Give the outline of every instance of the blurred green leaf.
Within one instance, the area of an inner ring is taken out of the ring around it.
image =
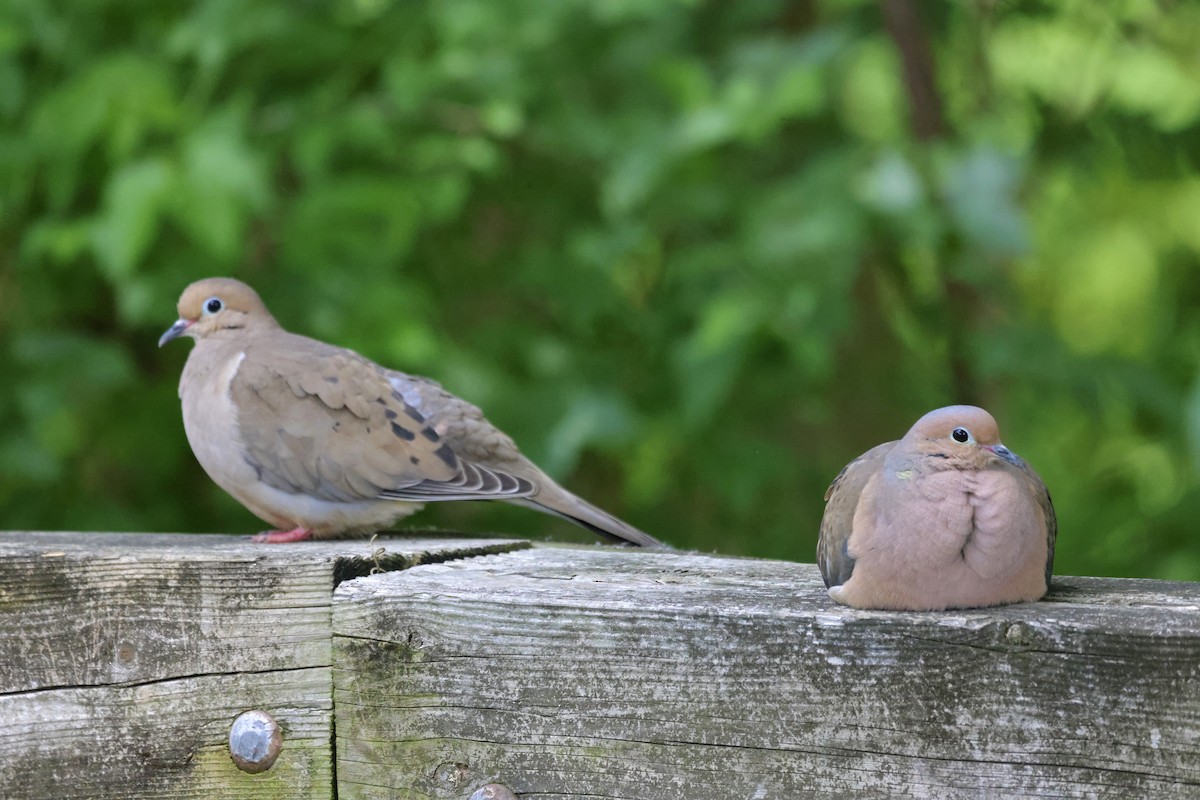
[[[173,166],[164,160],[155,158],[130,163],[117,171],[107,184],[103,212],[94,225],[92,239],[98,263],[110,280],[117,282],[129,277],[138,266],[156,237],[164,207],[171,196],[176,175]]]
[[[1150,331],[1141,321],[1153,315],[1158,303],[1159,272],[1154,250],[1138,231],[1126,226],[1116,226],[1094,233],[1088,241],[1081,242],[1073,254],[1061,265],[1056,317],[1060,333],[1066,342],[1081,352],[1092,353],[1108,350],[1134,355],[1141,353],[1150,345]]]
[[[161,63],[132,54],[118,53],[104,56],[50,91],[39,95],[30,124],[30,133],[38,145],[42,162],[48,173],[48,185],[53,206],[59,209],[85,187],[74,172],[91,149],[97,148],[115,165],[131,157],[150,136],[173,128],[178,121],[180,110],[167,72]]]
[[[860,185],[862,198],[866,204],[883,213],[898,215],[913,211],[925,200],[925,191],[919,174],[901,154],[893,151],[884,153],[861,178]]]
[[[738,375],[744,366],[751,337],[761,323],[765,311],[759,298],[742,292],[732,292],[708,304],[693,334],[680,344],[676,357],[676,369],[681,383],[682,411],[684,418],[694,424],[705,421],[728,396]]]
[[[251,213],[263,211],[269,196],[266,170],[260,156],[248,147],[240,133],[237,114],[225,113],[212,119],[207,126],[191,133],[183,142],[182,167],[179,184],[172,197],[173,215],[177,225],[191,233],[197,243],[218,262],[231,263],[241,250]]]
[[[542,466],[552,474],[563,475],[576,467],[584,448],[606,440],[621,440],[629,438],[632,428],[632,416],[627,402],[613,391],[585,391],[570,401],[567,413],[549,429],[547,439],[549,443]]]
[[[848,460],[946,402],[978,402],[994,411],[1009,443],[1044,475],[1059,507],[1059,571],[1200,579],[1200,282],[1199,78],[1200,5],[1183,3],[920,4],[930,83],[917,84],[875,2],[819,2],[452,0],[430,4],[353,0],[324,4],[221,0],[182,4],[14,0],[0,6],[0,395],[0,510],[8,526],[249,531],[258,523],[200,472],[182,430],[176,386],[189,343],[156,350],[182,287],[205,274],[233,274],[251,282],[287,328],[356,349],[388,366],[430,375],[474,403],[571,489],[677,545],[811,560],[827,484]],[[568,538],[561,521],[486,503],[429,507],[416,522]],[[914,134],[914,97],[941,135]]]
[[[397,265],[410,247],[420,221],[421,204],[418,198],[401,183],[361,175],[346,177],[318,185],[302,196],[290,212],[284,241],[285,253],[291,262],[304,269],[337,269],[351,263],[361,270]]]
[[[943,183],[948,211],[964,237],[970,242],[973,251],[985,256],[1013,258],[1025,254],[1030,244],[1024,215],[1016,200],[1021,183],[1021,168],[1016,160],[987,149],[979,149],[952,160],[945,165]]]

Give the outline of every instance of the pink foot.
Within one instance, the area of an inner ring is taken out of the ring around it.
[[[298,527],[287,531],[272,530],[260,533],[251,537],[252,542],[260,543],[277,544],[297,542],[311,540],[313,537],[312,531],[308,529]]]

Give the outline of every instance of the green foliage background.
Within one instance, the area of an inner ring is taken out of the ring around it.
[[[184,439],[175,389],[188,344],[155,349],[184,285],[206,275],[235,274],[257,287],[285,327],[354,348],[390,366],[432,376],[479,405],[539,463],[577,492],[678,546],[811,561],[825,486],[845,462],[941,404],[974,401],[996,413],[1007,444],[1035,464],[1052,489],[1061,522],[1058,572],[1200,579],[1200,279],[1200,4],[1161,2],[921,2],[942,114],[941,135],[915,136],[899,49],[874,1],[676,2],[665,0],[345,0],[338,2],[100,0],[5,0],[0,18],[0,526],[22,528],[249,532],[263,527],[203,476]],[[567,525],[517,508],[460,503],[429,509],[415,523],[573,539]]]

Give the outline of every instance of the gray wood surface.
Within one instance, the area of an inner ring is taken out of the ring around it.
[[[233,536],[0,532],[0,798],[328,798],[332,796],[331,595],[337,582],[379,568],[384,570],[528,546],[517,540],[414,537],[261,546]],[[230,725],[239,712],[256,708],[272,713],[284,730],[283,752],[271,770],[257,775],[242,774],[230,761],[226,744]]]
[[[1200,797],[1200,584],[1077,578],[1057,578],[1048,601],[993,609],[945,613],[863,612],[836,606],[826,596],[814,565],[604,549],[538,548],[352,580],[338,587],[333,605],[338,798],[465,798],[483,782],[500,781],[528,798],[619,800],[844,797]]]

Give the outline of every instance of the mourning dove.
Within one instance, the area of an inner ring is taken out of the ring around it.
[[[922,416],[901,440],[876,446],[846,466],[828,489],[816,555],[829,595],[837,602],[860,608],[923,610],[978,607],[1037,600],[1049,589],[1057,522],[1049,493],[1034,470],[1001,443],[995,419],[980,407],[958,405],[939,409]]]
[[[159,347],[182,335],[196,340],[182,374],[179,390],[187,439],[207,475],[253,513],[278,529],[255,537],[257,541],[282,542],[376,531],[421,508],[425,502],[456,500],[502,500],[559,516],[611,540],[646,546],[662,546],[655,539],[564,490],[519,452],[512,439],[489,423],[478,408],[450,394],[432,380],[383,368],[354,352],[284,331],[252,288],[233,279],[209,278],[189,285],[178,302],[179,319],[160,338]]]

